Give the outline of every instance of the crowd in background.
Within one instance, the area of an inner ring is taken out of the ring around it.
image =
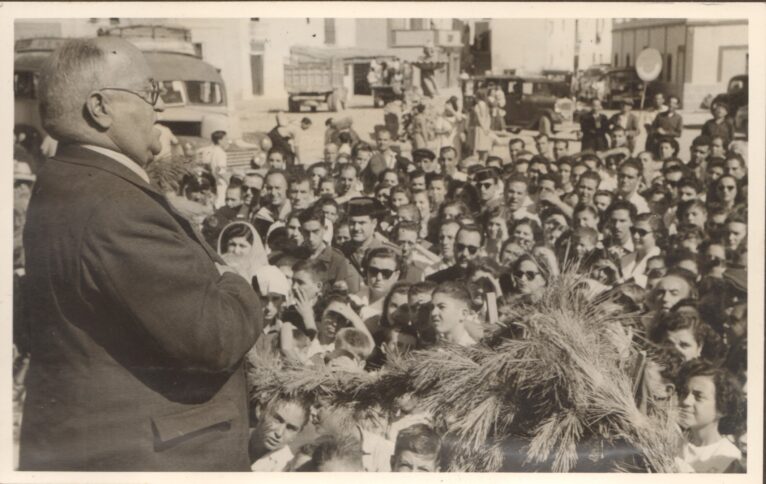
[[[614,291],[637,320],[636,335],[660,370],[665,397],[677,403],[686,439],[678,454],[679,470],[701,472],[742,471],[746,465],[745,396],[747,377],[747,162],[734,137],[727,106],[719,102],[691,146],[678,146],[683,124],[676,97],[657,96],[651,109],[639,116],[628,106],[609,118],[596,100],[581,122],[582,150],[574,153],[570,141],[540,132],[533,144],[495,132],[504,129],[500,106],[490,90],[470,113],[461,113],[456,97],[439,106],[391,104],[369,143],[353,130],[352,120],[327,120],[322,160],[300,157],[294,140],[301,130],[277,130],[263,162],[238,175],[226,170],[226,132],[212,133],[213,146],[182,170],[149,171],[177,209],[191,219],[228,264],[249,281],[261,299],[265,327],[249,358],[254,363],[259,352],[303,365],[325,365],[360,372],[377,371],[390,356],[445,343],[478,345],[493,325],[503,324],[497,308],[533,300],[564,271],[579,271],[595,293]],[[405,402],[385,434],[375,434],[334,413],[331,402],[294,400],[262,402],[253,401],[250,451],[253,470],[386,471],[436,471],[447,466],[440,459],[441,437],[415,402]],[[20,160],[14,167],[14,282],[23,284],[24,255],[21,239],[26,205],[35,179],[29,166]],[[16,397],[23,398],[24,363],[28,347],[24,332],[23,311],[17,310],[14,335]],[[498,140],[507,141],[509,157],[492,155]],[[637,147],[637,132],[647,130],[646,145]]]

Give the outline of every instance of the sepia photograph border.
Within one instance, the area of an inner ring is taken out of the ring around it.
[[[9,3],[0,3],[0,34],[3,44],[0,82],[6,95],[12,92],[14,21],[25,19],[128,17],[147,18],[240,18],[252,17],[369,18],[415,17],[464,18],[727,18],[748,20],[750,94],[749,127],[748,148],[748,174],[756,188],[766,181],[764,162],[766,151],[764,143],[765,124],[766,5],[759,3],[704,4],[698,3],[574,3],[372,2],[123,2],[107,3],[29,2]],[[367,482],[504,482],[587,483],[618,482],[622,484],[654,482],[735,483],[757,483],[763,480],[764,287],[764,218],[766,202],[763,189],[749,190],[748,257],[748,286],[750,295],[748,310],[748,389],[748,473],[739,475],[689,474],[491,474],[443,473],[418,476],[342,474],[331,475],[275,473],[253,475],[249,473],[50,473],[14,471],[12,453],[11,344],[1,345],[2,364],[0,383],[7,392],[0,400],[0,482],[78,483],[233,482],[316,482],[317,477],[333,484]],[[7,342],[12,342],[12,257],[12,235],[2,238],[1,283],[0,312],[5,323],[3,336]],[[12,173],[12,149],[13,109],[8,109],[0,117],[0,129],[6,133],[0,144],[6,160],[2,168],[10,180]],[[12,191],[7,181],[4,189],[0,191],[0,202],[3,206],[5,233],[12,234]]]

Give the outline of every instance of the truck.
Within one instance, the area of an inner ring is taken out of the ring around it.
[[[331,50],[324,51],[319,49],[302,48],[298,46],[291,48],[289,62],[284,65],[284,81],[285,89],[288,94],[288,112],[299,112],[303,106],[309,107],[311,111],[315,111],[324,104],[329,111],[336,112],[345,109],[347,98],[347,91],[344,85],[345,67],[343,58],[334,54]]]
[[[135,25],[126,27],[117,27],[99,31],[97,35],[122,37],[135,45],[142,51],[162,90],[160,94],[166,109],[158,115],[159,122],[170,128],[182,144],[193,152],[211,144],[211,134],[217,130],[227,131],[233,139],[239,137],[232,133],[227,101],[225,84],[218,69],[202,60],[191,41],[189,29],[154,25]],[[66,38],[30,38],[16,41],[14,65],[14,113],[15,131],[25,133],[27,139],[41,140],[45,135],[39,115],[39,102],[37,98],[37,85],[40,71],[45,61],[52,51],[64,42]],[[256,153],[250,146],[240,147],[236,141],[227,150],[229,167],[249,166]]]

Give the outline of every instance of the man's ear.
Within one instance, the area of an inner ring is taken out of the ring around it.
[[[263,414],[263,405],[261,404],[258,404],[254,405],[254,414],[257,421],[260,421]]]
[[[108,99],[99,91],[94,91],[89,94],[84,108],[87,112],[92,122],[100,128],[106,130],[110,128],[113,122],[112,109]]]

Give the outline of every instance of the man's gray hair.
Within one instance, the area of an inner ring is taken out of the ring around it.
[[[47,61],[41,72],[39,93],[41,118],[44,129],[53,137],[59,140],[77,140],[83,122],[83,107],[90,92],[101,87],[101,82],[106,69],[106,54],[94,38],[70,39],[54,52]]]

